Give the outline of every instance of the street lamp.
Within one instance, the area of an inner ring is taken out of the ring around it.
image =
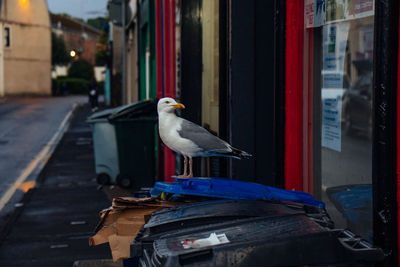
[[[72,50],[70,51],[70,55],[73,59],[76,55],[76,51]]]
[[[27,6],[29,1],[30,0],[20,0],[20,5],[23,6]]]

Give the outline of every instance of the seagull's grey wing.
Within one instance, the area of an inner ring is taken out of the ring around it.
[[[212,134],[202,127],[184,119],[182,119],[181,129],[178,132],[181,137],[191,140],[193,142],[200,148],[206,152],[217,153],[227,153],[232,152],[229,145],[225,142],[216,136]]]

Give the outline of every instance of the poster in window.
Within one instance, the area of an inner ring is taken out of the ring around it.
[[[314,24],[316,28],[325,24],[326,14],[326,4],[325,0],[315,0],[315,9]]]
[[[346,5],[345,0],[326,0],[326,22],[332,22],[341,21],[345,19],[345,15]]]
[[[327,24],[344,21],[362,18],[374,15],[374,0],[304,0],[304,22],[306,28],[319,27]]]
[[[345,17],[347,19],[356,19],[374,15],[374,0],[347,0],[346,10]]]
[[[314,27],[314,0],[305,0],[304,3],[304,17],[305,27],[307,28]]]
[[[341,150],[341,121],[342,99],[345,90],[344,81],[346,77],[344,66],[349,31],[350,27],[348,22],[340,22],[342,23],[328,24],[323,26],[322,32],[323,48],[322,46],[323,64],[321,73],[322,83],[321,93],[322,107],[322,135],[321,146],[340,152]]]
[[[325,24],[326,11],[326,7],[325,0],[305,0],[304,5],[304,14],[305,26],[306,28],[319,27]]]
[[[322,146],[336,151],[341,152],[341,119],[342,101],[340,96],[336,98],[329,98],[323,99],[322,112],[322,131],[321,136],[322,140],[321,144]]]
[[[345,22],[344,23],[334,24],[328,24],[323,27],[323,70],[339,71],[343,71],[344,65],[344,60],[346,51],[348,35],[349,31],[349,23]]]

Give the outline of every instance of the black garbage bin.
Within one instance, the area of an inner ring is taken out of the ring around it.
[[[117,113],[113,113],[108,119],[115,127],[116,134],[120,173],[117,177],[117,184],[126,187],[131,187],[137,189],[144,187],[150,187],[154,184],[155,172],[155,166],[156,128],[157,116],[156,103],[153,101],[142,101],[130,106],[129,109],[121,110]]]
[[[154,184],[154,180],[156,173],[156,126],[157,118],[156,101],[146,100],[95,113],[88,118],[88,122],[93,124],[93,134],[97,179],[99,183],[116,183],[123,187],[131,187],[138,190],[142,187],[150,187]]]
[[[213,201],[191,203],[154,213],[150,219],[137,236],[131,246],[131,253],[138,261],[141,266],[304,266],[368,266],[383,259],[384,255],[381,249],[373,247],[366,241],[346,230],[333,228],[333,224],[323,208],[292,203],[276,202],[261,200],[211,200]]]

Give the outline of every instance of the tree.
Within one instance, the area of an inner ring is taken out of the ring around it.
[[[102,66],[106,65],[107,61],[107,51],[102,49],[103,50],[98,50],[95,55],[95,58],[96,66]]]
[[[79,78],[84,79],[89,81],[94,77],[94,73],[93,66],[88,62],[82,59],[80,59],[78,60],[73,62],[68,71],[68,76],[71,78]]]
[[[52,32],[51,37],[51,41],[52,41],[51,45],[52,49],[52,65],[66,65],[70,62],[71,58],[68,54],[64,40],[56,35],[56,34]]]
[[[87,24],[101,31],[104,29],[105,25],[105,23],[109,21],[108,18],[102,17],[98,17],[96,18],[89,18],[86,23]]]
[[[100,36],[98,44],[98,49],[96,53],[95,58],[96,66],[103,66],[106,64],[107,60],[107,47],[108,33],[104,30],[103,30]]]

